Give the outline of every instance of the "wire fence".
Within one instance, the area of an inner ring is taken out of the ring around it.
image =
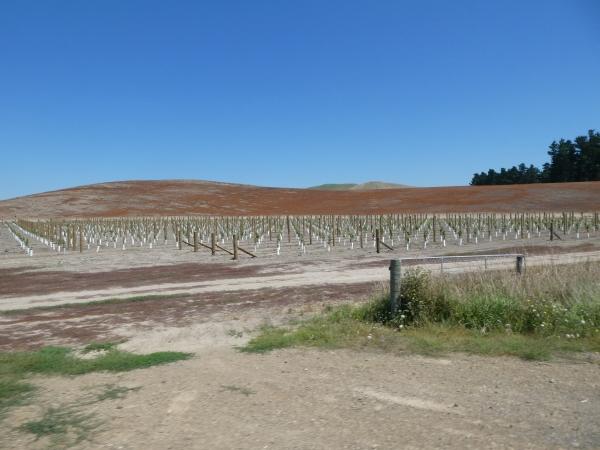
[[[522,273],[525,267],[525,255],[520,253],[507,253],[505,254],[462,255],[456,256],[432,256],[401,258],[397,259],[401,268],[408,267],[424,267],[439,266],[440,273],[453,273],[478,270],[488,270],[505,269],[513,265],[517,273]]]

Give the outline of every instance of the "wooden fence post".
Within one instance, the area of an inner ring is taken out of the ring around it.
[[[233,235],[233,260],[237,260],[238,258],[238,245],[237,236],[235,235]]]
[[[520,275],[523,273],[524,263],[524,256],[522,255],[518,255],[516,258],[516,273]]]
[[[193,233],[193,244],[194,252],[198,252],[198,232],[195,230]]]
[[[216,236],[214,232],[212,233],[211,234],[211,253],[213,257],[216,253]]]
[[[380,230],[378,229],[375,230],[376,238],[376,252],[379,253],[380,253]]]
[[[394,314],[398,311],[398,305],[400,297],[401,270],[401,259],[392,259],[390,262],[390,303],[391,313]]]

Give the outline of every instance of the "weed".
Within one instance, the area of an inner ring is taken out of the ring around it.
[[[118,344],[119,343],[111,342],[107,342],[103,343],[91,343],[87,345],[83,348],[82,353],[86,353],[100,351],[106,351],[113,350]]]
[[[121,386],[117,386],[110,384],[104,386],[105,387],[104,391],[99,394],[96,398],[97,401],[113,400],[125,398],[128,393],[132,391],[137,391],[141,389],[141,387],[136,387],[132,388]]]
[[[243,336],[243,331],[239,331],[234,329],[229,329],[227,332],[228,335],[232,337],[238,338],[242,338]]]
[[[249,396],[256,393],[256,392],[249,388],[237,386],[235,385],[221,385],[224,391],[236,392],[242,394],[246,396]]]
[[[56,445],[70,446],[78,443],[86,439],[89,432],[99,425],[94,419],[92,414],[84,414],[70,407],[65,407],[61,408],[50,408],[45,411],[41,419],[26,422],[18,428],[20,430],[35,435],[37,440],[43,437],[49,437],[52,443]]]
[[[21,404],[29,397],[34,389],[33,385],[21,382],[18,378],[10,376],[0,376],[0,419],[2,417],[8,408]]]

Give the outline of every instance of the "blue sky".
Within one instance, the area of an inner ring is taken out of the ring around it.
[[[544,163],[548,143],[563,136],[569,138],[600,128],[600,10],[597,0],[493,1],[215,1],[211,2],[99,0],[47,1],[3,0],[0,5],[0,199],[93,182],[132,179],[194,178],[274,186],[304,187],[327,182],[355,182],[381,180],[423,186],[467,184],[473,172],[521,163]]]

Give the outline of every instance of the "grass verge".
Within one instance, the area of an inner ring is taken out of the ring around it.
[[[347,305],[328,310],[293,327],[281,328],[266,327],[241,350],[248,352],[264,352],[279,348],[302,346],[325,348],[370,348],[395,352],[409,351],[425,354],[439,354],[455,351],[487,355],[512,355],[527,359],[549,359],[552,354],[567,352],[600,351],[600,265],[580,264],[571,266],[558,266],[530,269],[521,278],[509,272],[492,272],[433,278],[424,272],[410,271],[402,279],[401,300],[402,308],[395,314],[391,314],[387,295],[356,306]]]

